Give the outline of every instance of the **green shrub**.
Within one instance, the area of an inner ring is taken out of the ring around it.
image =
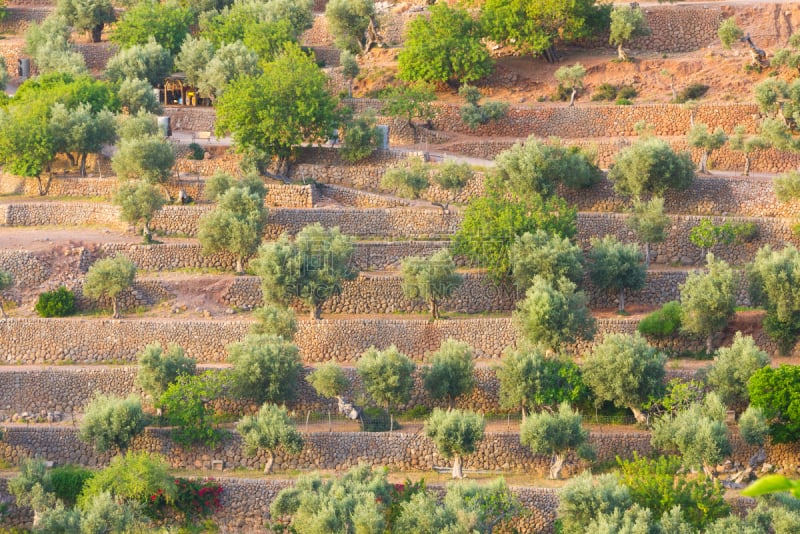
[[[188,144],[189,153],[187,156],[188,159],[193,160],[203,160],[205,156],[205,151],[202,146],[197,143],[192,143]]]
[[[700,98],[705,95],[709,88],[709,86],[698,83],[693,83],[678,93],[676,100],[676,103],[684,103],[690,100],[695,100]]]
[[[428,407],[422,405],[418,405],[408,410],[403,414],[404,418],[412,420],[426,419],[430,415],[431,411]]]
[[[616,94],[617,98],[632,99],[637,96],[637,90],[632,86],[624,86],[619,87]]]
[[[633,103],[630,99],[624,98],[618,98],[615,102],[616,105],[622,105],[626,106],[634,104]]]
[[[759,234],[759,229],[757,224],[753,222],[740,222],[738,223],[729,223],[729,226],[734,237],[736,243],[746,243],[755,240]]]
[[[679,328],[681,324],[681,309],[679,301],[672,301],[663,305],[661,309],[651,313],[641,320],[638,326],[638,331],[645,336],[662,337],[666,337],[675,333]]]
[[[571,89],[563,86],[562,84],[558,84],[556,91],[552,97],[553,101],[569,101],[571,97],[572,93]]]
[[[88,469],[79,466],[69,465],[53,468],[49,472],[52,485],[55,496],[61,500],[66,506],[70,507],[74,505],[84,486],[87,481],[94,476],[94,472]]]
[[[591,98],[591,101],[612,101],[616,99],[618,95],[618,88],[610,83],[601,83],[595,90]]]
[[[48,291],[40,294],[37,302],[35,306],[35,310],[40,317],[65,317],[73,314],[75,310],[75,297],[73,292],[64,286],[59,286],[56,290]]]

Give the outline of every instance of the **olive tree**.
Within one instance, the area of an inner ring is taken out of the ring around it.
[[[274,462],[274,451],[281,446],[289,454],[298,454],[302,450],[304,442],[300,433],[296,429],[287,412],[286,408],[264,403],[255,416],[245,416],[236,423],[236,431],[242,436],[245,454],[251,456],[261,450],[266,451],[267,455],[264,470],[265,475],[270,473]]]
[[[642,411],[645,404],[652,398],[658,398],[664,390],[664,357],[656,348],[649,346],[647,342],[639,333],[632,336],[627,334],[607,334],[599,345],[595,345],[593,350],[588,356],[582,369],[584,380],[594,394],[596,402],[612,401],[616,406],[630,409],[638,422],[645,423],[647,419]]]
[[[618,58],[621,61],[627,61],[630,59],[623,46],[635,38],[650,35],[650,31],[645,14],[639,7],[634,7],[623,6],[612,9],[610,16],[611,20],[609,42],[617,46]]]
[[[357,371],[367,392],[374,401],[384,407],[390,415],[390,431],[393,431],[393,405],[402,404],[409,401],[414,382],[413,373],[416,367],[414,363],[405,355],[400,352],[395,346],[391,346],[382,351],[372,347],[363,353],[356,366]]]
[[[122,108],[128,111],[131,115],[135,115],[141,112],[157,114],[161,113],[161,106],[152,86],[145,80],[134,78],[127,78],[119,85],[118,94]]]
[[[141,400],[136,396],[130,396],[126,398],[98,394],[85,408],[78,435],[81,440],[92,444],[98,452],[104,452],[112,448],[117,448],[123,453],[134,437],[142,432],[146,424],[146,418],[142,409]]]
[[[724,404],[739,411],[745,408],[749,402],[749,395],[747,387],[750,378],[756,371],[770,364],[770,358],[764,351],[760,350],[751,336],[745,336],[740,332],[736,332],[733,342],[730,347],[718,348],[716,356],[707,376],[708,383]]]
[[[120,50],[108,60],[105,71],[105,77],[113,83],[121,83],[127,79],[138,79],[145,80],[155,87],[172,72],[173,63],[170,52],[151,38],[147,43],[133,46]]]
[[[261,278],[261,284],[265,302],[280,302],[289,303],[296,298],[309,306],[311,319],[319,319],[322,304],[330,297],[340,293],[342,281],[355,279],[358,271],[352,267],[353,239],[342,234],[337,227],[330,229],[323,228],[320,223],[305,226],[291,242],[287,234],[282,234],[277,241],[264,244],[259,248],[258,257],[251,263],[255,274]]]
[[[800,287],[800,254],[794,245],[790,244],[778,252],[767,245],[758,250],[753,264],[747,270],[750,298],[754,305],[764,307],[767,313],[763,322],[764,328],[771,338],[776,341],[782,353],[788,353],[794,346],[800,333],[800,297],[795,288]]]
[[[237,396],[261,402],[282,402],[293,398],[302,367],[297,346],[281,337],[274,335],[256,335],[250,334],[243,341],[231,344],[227,348],[229,361],[233,367],[230,373],[233,389]]]
[[[699,123],[693,126],[687,133],[687,141],[690,147],[701,149],[703,151],[699,167],[699,172],[703,174],[707,174],[707,163],[713,151],[723,147],[728,138],[722,128],[718,127],[711,133],[705,124]]]
[[[452,338],[448,338],[441,344],[440,348],[431,355],[430,365],[424,372],[424,387],[434,400],[447,399],[448,409],[453,409],[456,397],[470,393],[475,386],[473,353],[471,347],[466,343],[458,341]]]
[[[377,30],[378,26],[377,17],[373,0],[330,0],[325,6],[325,16],[330,31],[333,36],[336,47],[353,54],[367,52],[378,39]]]
[[[287,340],[293,340],[298,328],[295,313],[291,308],[271,305],[266,305],[253,310],[253,317],[258,321],[250,326],[250,334],[273,334],[281,337]]]
[[[564,237],[540,229],[533,232],[527,232],[515,238],[510,250],[510,257],[514,282],[519,289],[526,290],[537,275],[551,282],[555,282],[563,277],[576,284],[582,283],[584,274],[582,249],[568,238]]]
[[[735,126],[734,133],[728,139],[728,145],[731,150],[741,152],[745,159],[745,164],[742,173],[745,176],[749,176],[752,158],[752,154],[770,147],[770,143],[765,137],[758,135],[748,135],[745,127],[741,125]]]
[[[737,286],[733,271],[729,265],[722,260],[716,260],[710,252],[707,256],[707,272],[695,271],[690,272],[685,281],[680,287],[680,297],[682,314],[681,319],[681,327],[684,332],[698,336],[706,336],[706,352],[710,355],[713,351],[713,342],[716,334],[724,328],[735,314]]]
[[[731,447],[724,418],[725,408],[714,393],[710,393],[702,404],[696,403],[675,415],[667,414],[654,422],[651,441],[654,447],[666,451],[679,453],[684,467],[702,467],[710,476],[713,471],[713,466],[719,464],[723,458],[731,453]]]
[[[559,183],[574,189],[588,187],[600,181],[602,173],[596,165],[592,154],[577,147],[565,147],[556,139],[544,141],[531,136],[522,144],[517,143],[507,150],[500,153],[495,159],[500,179],[507,184],[508,189],[521,197],[537,194],[548,197],[554,194]]]
[[[496,370],[499,386],[499,398],[501,407],[507,409],[521,408],[522,418],[525,419],[528,411],[533,411],[540,408],[552,409],[562,402],[576,403],[585,400],[587,393],[577,365],[566,359],[549,357],[538,347],[522,346],[515,350],[507,351]]]
[[[518,302],[512,316],[512,320],[518,332],[523,339],[535,345],[540,344],[547,349],[556,350],[564,345],[575,341],[579,336],[585,339],[591,339],[594,334],[594,321],[586,305],[587,300],[583,291],[577,291],[574,283],[563,278],[553,282],[537,275],[533,279],[524,299]]]
[[[110,0],[58,0],[56,8],[56,13],[63,17],[69,25],[79,32],[91,32],[92,42],[96,43],[100,42],[104,25],[115,21],[116,17],[114,8]]]
[[[647,136],[619,152],[615,161],[608,174],[609,180],[614,183],[614,190],[621,195],[639,197],[649,194],[662,196],[667,189],[686,190],[695,180],[695,167],[688,152],[676,153],[666,141],[652,136]]]
[[[174,343],[170,343],[165,350],[160,343],[156,342],[146,346],[138,355],[138,368],[135,383],[146,394],[157,401],[172,382],[180,375],[194,375],[196,370],[196,363],[194,359],[186,357],[183,348]]]
[[[67,155],[71,163],[78,162],[80,175],[86,177],[86,166],[88,154],[99,154],[103,147],[113,143],[116,138],[115,116],[106,109],[94,112],[90,103],[84,101],[71,109],[61,103],[54,104],[50,111],[49,128],[51,129],[56,151]]]
[[[142,233],[144,244],[152,243],[152,234],[150,228],[150,223],[157,212],[162,208],[166,201],[163,194],[147,181],[139,181],[135,183],[130,182],[122,184],[116,193],[113,200],[120,208],[120,219],[133,225],[142,224]]]
[[[251,187],[247,180],[236,183],[217,198],[217,204],[213,211],[202,216],[198,224],[198,239],[202,247],[203,254],[211,254],[221,251],[229,252],[236,257],[235,269],[238,274],[243,272],[245,259],[255,253],[261,242],[268,212],[264,206],[264,187]]]
[[[447,160],[436,168],[431,178],[432,182],[438,186],[442,191],[448,194],[447,200],[444,204],[438,203],[433,204],[438,205],[445,211],[447,211],[451,202],[454,202],[465,186],[472,180],[474,173],[469,164],[465,163],[459,163],[453,160]]]
[[[588,441],[589,431],[582,429],[582,417],[580,413],[572,410],[568,402],[562,402],[556,413],[542,412],[532,414],[523,421],[520,428],[520,442],[531,449],[534,454],[545,454],[553,456],[548,478],[553,480],[558,479],[567,453],[572,450],[582,450],[582,446]]]
[[[4,310],[2,293],[7,289],[14,285],[14,278],[13,274],[0,268],[0,317],[3,319],[7,319],[7,314]]]
[[[117,146],[117,151],[112,158],[111,167],[120,179],[140,179],[154,185],[166,183],[172,174],[172,169],[175,163],[175,155],[173,147],[162,135],[149,135],[133,138],[122,138]]]
[[[576,95],[579,90],[583,88],[583,79],[586,74],[586,70],[579,62],[572,66],[564,66],[559,68],[554,75],[560,86],[571,91],[570,101],[569,106],[573,108]]]
[[[314,389],[318,394],[328,398],[335,398],[340,401],[344,393],[351,385],[350,381],[344,373],[340,366],[332,362],[328,362],[307,375],[305,379]]]
[[[458,479],[463,478],[462,463],[463,457],[474,452],[478,443],[483,438],[485,423],[482,416],[472,411],[455,409],[446,411],[436,408],[425,423],[425,435],[432,440],[443,458],[453,460],[452,477]]]
[[[383,140],[383,131],[378,127],[376,117],[374,112],[367,112],[359,115],[345,125],[342,137],[342,147],[340,151],[341,156],[345,161],[354,162],[360,161],[370,156],[376,149],[380,148]]]
[[[618,295],[618,307],[620,313],[625,311],[625,290],[636,291],[644,287],[647,275],[647,267],[643,262],[644,258],[636,243],[623,244],[615,236],[607,235],[603,239],[592,238],[591,245],[588,255],[588,268],[591,281],[599,289],[609,291]]]
[[[83,292],[91,298],[109,298],[112,302],[112,317],[116,319],[120,317],[118,297],[121,292],[132,286],[136,273],[136,266],[126,256],[119,254],[112,258],[107,258],[96,261],[89,269],[86,274],[83,286]]]
[[[459,288],[463,282],[463,276],[456,272],[455,264],[448,249],[441,249],[428,258],[414,257],[407,257],[402,261],[401,270],[403,278],[402,287],[405,298],[413,299],[420,299],[428,303],[432,318],[435,320],[440,318],[439,307],[440,300],[451,296],[455,290]]]
[[[671,220],[664,213],[664,199],[661,197],[652,197],[649,201],[643,201],[638,198],[633,198],[633,207],[630,216],[627,220],[627,224],[635,233],[639,240],[643,242],[645,247],[645,253],[644,258],[645,268],[649,266],[651,254],[650,255],[651,244],[663,242],[666,238],[665,231]]]
[[[387,190],[394,194],[405,198],[414,199],[419,198],[421,192],[430,186],[429,173],[429,168],[422,158],[410,158],[407,164],[397,166],[387,169],[382,178],[380,184],[381,189]]]

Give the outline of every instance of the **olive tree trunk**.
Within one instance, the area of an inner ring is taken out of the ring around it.
[[[452,478],[457,479],[463,479],[462,459],[460,455],[455,455],[453,459]]]
[[[268,474],[271,473],[274,463],[274,456],[271,450],[267,450],[267,458],[263,472],[264,474]]]
[[[548,479],[553,480],[558,480],[565,461],[565,455],[563,454],[556,453],[553,457],[549,472]]]

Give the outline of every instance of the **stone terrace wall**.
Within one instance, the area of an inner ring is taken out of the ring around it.
[[[402,289],[402,277],[396,274],[384,274],[362,273],[356,280],[342,282],[341,293],[332,295],[322,304],[323,313],[371,314],[380,313],[425,313],[428,309],[427,304],[420,300],[410,300],[404,297]],[[477,273],[465,273],[462,285],[455,289],[451,297],[441,300],[440,305],[443,310],[465,313],[480,313],[489,310],[495,311],[512,310],[520,296],[517,292],[511,289],[489,283],[485,275]],[[255,277],[246,277],[242,276],[235,279],[230,289],[222,299],[228,305],[246,309],[251,309],[263,304],[259,278]],[[322,287],[319,292],[326,291]]]
[[[304,433],[305,445],[300,455],[288,455],[279,450],[275,456],[275,468],[280,470],[295,469],[327,469],[344,470],[359,464],[380,465],[399,470],[426,470],[451,464],[440,457],[433,443],[422,434],[413,434],[397,431],[392,433]],[[9,424],[5,429],[4,439],[0,444],[0,458],[16,465],[23,459],[39,455],[60,465],[70,463],[94,467],[107,465],[112,453],[96,453],[91,446],[77,439],[77,429],[60,427],[25,427]],[[226,470],[241,467],[257,469],[265,463],[267,454],[261,453],[249,458],[243,454],[241,440],[238,435],[231,435],[215,448],[195,447],[187,450],[171,442],[168,429],[149,428],[132,442],[131,450],[162,454],[175,469],[196,468],[211,468],[211,461],[222,461]],[[464,467],[468,469],[544,474],[549,467],[550,456],[531,454],[530,449],[521,445],[518,433],[487,433],[474,454],[465,458]],[[590,441],[596,448],[598,462],[613,460],[616,456],[629,457],[635,452],[645,456],[651,453],[650,436],[648,432],[612,433],[591,432]],[[767,461],[779,468],[797,465],[800,444],[766,445]],[[734,461],[745,462],[756,449],[744,447],[733,437]],[[578,473],[585,465],[571,456],[566,466],[567,473]]]
[[[50,225],[70,226],[81,225],[101,225],[121,228],[126,226],[119,222],[117,207],[110,204],[100,203],[72,202],[30,202],[15,204],[0,204],[0,225],[11,226],[27,226]]]
[[[164,106],[163,114],[170,117],[170,125],[173,130],[202,131],[210,131],[213,135],[216,116],[214,108],[208,107],[168,106]]]
[[[14,284],[22,286],[35,286],[40,284],[50,276],[50,269],[30,252],[22,250],[0,250],[0,269],[10,272],[14,278]]]
[[[165,345],[173,341],[183,347],[188,356],[200,362],[224,362],[227,356],[225,346],[245,337],[252,323],[248,321],[150,320],[114,320],[13,318],[0,322],[0,364],[29,364],[133,362],[145,345],[157,341]],[[432,322],[424,320],[382,320],[365,318],[344,320],[298,321],[298,332],[295,338],[302,360],[308,363],[335,361],[346,363],[355,362],[365,350],[372,346],[383,349],[392,344],[415,360],[421,360],[426,353],[438,349],[442,341],[450,337],[471,344],[476,358],[491,359],[500,358],[505,348],[516,344],[516,334],[510,318],[451,319]],[[600,342],[606,333],[635,333],[639,319],[619,318],[602,318],[597,320],[595,342]],[[702,340],[691,341],[681,337],[650,341],[654,345],[670,351],[697,350],[703,346]],[[768,352],[774,352],[775,347],[762,331],[754,333],[758,345]],[[592,342],[582,340],[567,349],[575,354],[582,354],[591,348]]]
[[[736,215],[754,217],[800,217],[800,199],[781,203],[776,197],[771,179],[752,177],[738,177],[702,176],[695,180],[692,186],[684,191],[669,191],[664,195],[666,213],[674,213],[705,215]],[[630,209],[631,201],[614,193],[612,181],[604,180],[589,189],[574,190],[563,187],[559,189],[559,194],[580,211],[607,212],[621,212]]]
[[[110,200],[119,188],[119,181],[116,177],[105,178],[69,176],[71,177],[56,177],[52,179],[47,196],[52,197],[98,197]],[[268,184],[265,200],[265,206],[277,206],[293,208],[312,208],[319,199],[318,189],[312,185]],[[169,181],[165,186],[170,196],[175,199],[181,190],[197,201],[203,201],[205,189],[205,180],[196,180],[183,179]],[[33,197],[38,196],[37,183],[33,180],[25,180],[23,194]]]
[[[787,243],[799,243],[791,230],[794,223],[793,219],[764,218],[710,217],[715,224],[721,224],[725,222],[753,222],[757,224],[759,233],[757,238],[750,242],[739,245],[717,245],[710,250],[717,256],[737,266],[753,260],[756,252],[762,245],[769,244],[782,248]],[[704,252],[689,241],[690,230],[706,217],[694,216],[671,216],[672,226],[668,229],[666,242],[651,246],[651,258],[654,263],[662,264],[701,265],[705,263]],[[592,236],[614,235],[624,242],[636,242],[635,236],[626,223],[628,214],[588,213],[580,213],[578,217],[578,242],[585,248],[589,248],[589,241]]]
[[[204,256],[198,243],[169,243],[148,245],[121,243],[106,243],[99,245],[94,259],[111,256],[117,253],[124,254],[135,263],[139,269],[155,271],[188,268],[208,268],[232,271],[235,265],[235,257],[228,253],[222,252]],[[449,246],[449,241],[401,241],[399,242],[357,242],[355,246],[351,264],[360,270],[387,270],[399,268],[401,260],[409,256],[429,256],[438,251]],[[9,251],[5,253],[0,252],[0,266],[5,265],[13,266],[13,262],[2,259],[6,256],[24,258],[33,257],[26,251]],[[31,259],[24,265],[34,268],[31,261],[39,261]],[[464,258],[455,258],[459,263],[464,264]]]
[[[0,23],[0,31],[4,34],[24,34],[31,22],[35,22],[39,23],[52,13],[54,7],[8,7],[6,15]],[[13,66],[16,68],[16,61]]]

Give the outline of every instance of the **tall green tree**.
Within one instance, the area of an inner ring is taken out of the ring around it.
[[[633,39],[637,37],[650,35],[651,32],[644,13],[639,7],[619,6],[613,9],[610,14],[610,29],[609,42],[617,46],[618,58],[621,61],[627,61],[630,59],[623,47]]]
[[[142,432],[146,424],[146,418],[142,408],[141,401],[138,396],[131,396],[126,399],[120,397],[98,394],[86,407],[81,421],[79,437],[82,441],[92,443],[98,452],[104,452],[112,448],[116,448],[123,452],[127,449],[132,439]]]
[[[548,197],[554,194],[559,183],[571,188],[581,188],[588,187],[600,181],[603,175],[595,163],[592,155],[578,147],[565,147],[556,139],[544,141],[531,136],[522,144],[517,143],[511,148],[499,154],[495,159],[500,179],[506,183],[507,188],[519,196],[525,197],[537,194]]]
[[[194,375],[196,370],[196,363],[194,359],[186,357],[183,349],[178,344],[170,343],[165,350],[159,342],[148,344],[139,354],[137,372],[135,384],[157,402],[169,385],[181,375]]]
[[[150,223],[157,212],[162,208],[166,201],[162,193],[149,183],[145,181],[139,181],[135,183],[129,182],[121,185],[114,197],[114,203],[120,206],[120,219],[133,225],[142,224],[142,232],[144,244],[152,243],[152,234],[150,230]]]
[[[489,36],[496,42],[513,46],[518,51],[535,55],[543,54],[549,62],[555,62],[558,57],[555,51],[555,45],[591,35],[596,31],[608,27],[610,6],[602,4],[598,6],[594,0],[576,0],[565,2],[558,0],[488,0],[483,4],[482,19]]]
[[[236,259],[235,267],[237,274],[242,273],[245,259],[255,253],[262,239],[268,211],[264,206],[263,188],[251,188],[247,182],[238,182],[217,198],[217,205],[213,211],[202,216],[198,224],[198,237],[204,254],[211,254],[224,250],[234,255]]]
[[[256,76],[260,74],[259,61],[257,54],[249,49],[246,45],[238,41],[231,43],[225,44],[218,48],[203,70],[198,83],[198,89],[201,96],[215,99],[222,95],[232,81],[241,76]]]
[[[570,361],[555,357],[549,357],[538,347],[523,346],[506,354],[496,371],[500,386],[499,394],[501,407],[508,409],[520,408],[524,420],[528,411],[534,411],[540,408],[553,409],[562,402],[575,403],[583,401],[588,396],[586,387],[583,383],[578,367]]]
[[[800,390],[796,387],[800,380],[800,366],[782,364],[774,369],[768,366],[762,367],[751,376],[748,382],[748,389],[751,406],[761,409],[770,426],[770,433],[773,443],[791,443],[800,439]]]
[[[89,154],[99,154],[103,146],[112,144],[116,138],[116,125],[114,116],[108,109],[93,113],[89,103],[82,103],[70,110],[61,102],[54,104],[50,112],[49,126],[52,132],[56,151],[67,154],[71,161],[77,159],[81,176],[85,176],[87,158]],[[77,154],[77,158],[72,155]]]
[[[58,0],[56,8],[56,13],[64,18],[69,25],[79,32],[90,32],[93,43],[100,42],[103,29],[105,25],[116,21],[116,16],[114,8],[110,0]]]
[[[609,401],[620,407],[627,407],[632,411],[638,422],[645,423],[647,419],[642,411],[644,405],[651,398],[658,398],[664,390],[664,357],[656,348],[649,346],[646,340],[638,333],[633,336],[625,334],[606,334],[601,344],[595,346],[582,368],[584,380],[593,392],[597,402]]]
[[[289,453],[294,454],[301,452],[304,442],[301,434],[297,431],[288,414],[286,408],[264,403],[255,416],[245,416],[236,423],[236,430],[243,438],[245,454],[251,456],[261,449],[267,452],[267,459],[263,473],[267,474],[271,472],[274,461],[274,451],[280,446]]]
[[[537,275],[533,279],[524,299],[518,302],[516,309],[512,315],[512,321],[520,337],[535,345],[540,345],[546,349],[555,351],[579,338],[592,339],[595,329],[595,322],[588,309],[586,295],[581,291],[577,291],[575,284],[564,278],[551,282]]]
[[[238,396],[262,402],[283,402],[293,398],[302,366],[297,346],[279,336],[273,335],[256,335],[250,334],[242,341],[228,345],[228,361],[232,364],[231,379],[234,391]]]
[[[214,402],[223,392],[220,372],[207,371],[198,375],[192,374],[180,374],[167,386],[157,402],[156,407],[165,413],[167,424],[174,427],[171,433],[172,439],[180,445],[190,447],[200,443],[210,447],[215,447],[223,435],[222,431],[214,427],[215,417]]]
[[[112,158],[111,165],[118,178],[124,180],[141,179],[153,185],[166,183],[172,174],[172,168],[175,163],[175,155],[173,146],[160,134],[129,138],[122,138],[117,146],[117,151]]]
[[[766,245],[757,252],[754,262],[747,269],[750,296],[752,304],[763,306],[768,311],[763,323],[765,331],[776,341],[782,353],[787,354],[794,346],[800,333],[800,252],[791,244],[778,251]]]
[[[342,281],[355,279],[357,272],[350,264],[353,248],[353,240],[348,236],[341,234],[338,228],[326,229],[318,223],[304,227],[291,242],[285,233],[277,241],[261,245],[258,256],[251,264],[255,272],[261,278],[262,290],[265,302],[281,302],[288,303],[295,299],[299,299],[309,307],[311,319],[319,319],[322,304],[330,297],[340,293]]]
[[[722,147],[728,139],[728,137],[721,127],[717,127],[713,132],[710,132],[707,126],[701,123],[697,123],[687,132],[687,141],[690,147],[702,149],[703,150],[698,173],[707,174],[707,164],[712,152]]]
[[[439,305],[441,299],[450,297],[463,283],[463,276],[456,272],[456,267],[448,249],[443,249],[436,252],[428,258],[414,257],[408,257],[403,260],[401,267],[403,279],[402,287],[405,298],[413,299],[420,299],[427,302],[433,319],[439,319],[440,315]]]
[[[666,238],[665,230],[670,221],[669,217],[664,214],[664,199],[661,197],[654,197],[647,201],[643,201],[637,197],[633,199],[633,207],[630,216],[627,221],[627,225],[634,231],[638,239],[645,244],[644,264],[647,268],[650,263],[650,250],[652,244],[663,242]]]
[[[232,132],[238,151],[278,158],[279,174],[283,174],[296,146],[304,142],[318,142],[329,138],[338,121],[336,102],[327,90],[327,78],[310,56],[294,45],[287,44],[283,52],[273,61],[263,66],[263,74],[259,76],[242,76],[233,81],[216,103],[217,115],[216,129],[219,136]]]
[[[423,373],[423,381],[425,389],[434,400],[447,399],[448,409],[453,409],[456,398],[461,395],[469,394],[475,386],[473,353],[471,347],[466,343],[458,341],[452,338],[443,341],[438,350],[431,354],[430,366]]]
[[[119,51],[107,61],[105,72],[105,76],[110,82],[120,84],[129,79],[135,79],[146,80],[152,86],[157,86],[172,72],[173,62],[170,51],[151,38],[143,43],[131,46]]]
[[[116,24],[110,39],[125,49],[137,45],[145,45],[152,38],[172,54],[177,54],[185,37],[189,32],[189,28],[194,22],[194,15],[190,9],[170,0],[165,3],[154,0],[141,0],[127,10]]]
[[[572,410],[568,402],[562,402],[555,413],[544,412],[532,414],[522,422],[520,429],[520,440],[522,444],[528,446],[533,453],[552,455],[553,458],[548,479],[558,479],[565,460],[565,454],[571,450],[583,451],[582,446],[588,441],[589,431],[582,429],[582,417],[580,413]]]
[[[694,271],[689,274],[685,282],[680,287],[680,297],[682,314],[681,318],[682,330],[690,334],[698,336],[706,336],[706,353],[711,354],[713,350],[713,343],[715,335],[724,328],[735,314],[736,300],[736,295],[738,288],[733,271],[727,263],[722,260],[716,260],[710,252],[707,257],[707,272]]]
[[[325,7],[325,16],[329,30],[334,37],[335,46],[341,50],[355,54],[366,52],[378,41],[379,36],[377,35],[378,23],[373,0],[330,0]]]
[[[687,151],[677,155],[666,141],[655,137],[647,137],[620,151],[607,177],[614,183],[615,192],[628,196],[639,197],[650,194],[662,196],[667,189],[685,190],[692,184],[695,178],[694,165]]]
[[[486,45],[482,42],[483,30],[480,23],[466,9],[459,7],[452,7],[445,3],[437,3],[430,8],[430,17],[418,17],[411,20],[407,28],[404,46],[398,56],[398,75],[403,80],[447,83],[454,86],[479,80],[491,74],[493,67],[493,61]]]
[[[708,383],[724,404],[740,412],[744,410],[749,402],[748,381],[753,374],[770,363],[768,354],[760,350],[751,336],[745,336],[740,332],[736,332],[733,342],[730,347],[719,348],[707,376]]]
[[[453,254],[465,256],[487,269],[490,276],[496,281],[504,281],[512,272],[510,253],[511,245],[517,237],[529,232],[533,233],[540,229],[553,234],[568,238],[575,236],[577,215],[575,208],[569,206],[562,198],[556,197],[545,199],[538,195],[525,199],[508,198],[503,191],[496,190],[472,200],[466,208],[461,226],[453,237]]]
[[[111,258],[107,258],[96,261],[88,270],[84,279],[83,292],[91,298],[109,298],[112,303],[112,318],[116,319],[120,317],[118,298],[119,294],[133,285],[136,272],[136,265],[121,253]]]
[[[618,293],[618,310],[623,313],[625,309],[625,290],[636,291],[643,288],[647,277],[647,266],[643,262],[644,258],[637,244],[633,243],[626,244],[622,243],[614,236],[607,235],[601,239],[592,238],[591,245],[588,255],[588,265],[589,275],[593,283],[597,288]]]
[[[464,456],[471,454],[475,451],[478,443],[483,439],[485,423],[482,416],[472,411],[455,409],[446,411],[436,408],[425,423],[425,434],[433,441],[442,457],[453,460],[452,476],[455,480],[463,478],[462,461]]]
[[[413,375],[416,366],[408,357],[400,352],[395,346],[391,346],[381,352],[373,347],[364,352],[357,363],[356,368],[367,392],[374,401],[384,407],[390,415],[390,431],[393,431],[393,415],[392,406],[409,402],[414,380]]]
[[[56,152],[55,142],[49,124],[48,109],[38,102],[32,106],[14,105],[0,111],[0,160],[5,172],[24,177],[36,179],[40,196],[47,194],[52,176],[50,172],[50,166]]]
[[[707,473],[711,474],[714,466],[720,463],[723,458],[731,453],[731,447],[724,419],[725,415],[724,406],[720,404],[715,394],[710,393],[703,404],[696,403],[675,415],[666,415],[654,422],[651,441],[654,447],[671,452],[677,452],[680,456],[682,464],[686,467],[703,467]]]

